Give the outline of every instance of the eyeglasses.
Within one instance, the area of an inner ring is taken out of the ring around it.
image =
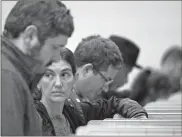
[[[113,81],[113,79],[105,77],[100,71],[97,71],[102,78],[103,78],[106,83],[111,84]]]

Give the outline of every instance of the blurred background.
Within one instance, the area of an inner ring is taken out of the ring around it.
[[[74,18],[75,26],[75,30],[72,37],[68,41],[67,47],[73,51],[81,40],[83,38],[93,34],[98,34],[102,36],[107,37],[111,34],[115,34],[126,37],[136,43],[140,48],[140,53],[137,63],[145,67],[150,66],[155,68],[159,68],[159,63],[162,55],[165,50],[172,45],[175,44],[181,45],[181,1],[63,1],[70,10]],[[16,1],[2,1],[2,31],[3,29],[5,20],[12,7],[15,5]],[[135,68],[129,77],[129,84],[137,73]]]

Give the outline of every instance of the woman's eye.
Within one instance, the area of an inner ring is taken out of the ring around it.
[[[51,78],[54,76],[50,73],[45,73],[44,75],[46,76],[44,77]]]
[[[63,72],[62,77],[68,77],[71,76],[67,73],[64,73]]]
[[[61,77],[64,79],[69,79],[71,76],[71,74],[67,72],[63,73],[62,72]]]

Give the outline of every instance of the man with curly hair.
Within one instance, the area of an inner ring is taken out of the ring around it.
[[[1,135],[4,136],[19,136],[30,135],[28,136],[37,135],[41,135],[41,124],[39,115],[37,113],[33,103],[32,94],[32,90],[33,86],[37,85],[39,78],[37,78],[37,81],[32,81],[37,74],[41,77],[43,70],[39,68],[43,64],[47,62],[52,58],[56,58],[59,57],[60,47],[65,46],[69,37],[72,35],[74,28],[73,22],[73,18],[69,11],[63,3],[58,0],[19,0],[9,14],[6,20],[4,28],[4,32],[2,38],[2,46],[1,51],[2,67],[1,72],[2,76],[1,80],[2,84],[1,95]]]
[[[121,53],[115,43],[108,39],[102,37],[98,35],[92,35],[83,39],[78,45],[74,53],[76,63],[77,67],[76,80],[75,87],[75,91],[79,98],[73,96],[73,100],[75,97],[78,103],[79,99],[83,102],[93,102],[98,105],[90,105],[90,109],[96,108],[96,106],[103,111],[102,113],[98,112],[95,116],[89,113],[90,117],[93,119],[100,119],[100,116],[107,118],[111,118],[117,113],[121,114],[124,118],[147,118],[147,113],[137,102],[132,100],[128,98],[120,98],[112,97],[106,100],[102,99],[96,101],[97,96],[101,93],[102,90],[108,90],[109,86],[113,81],[114,76],[115,77],[119,70],[123,65],[123,59]]]

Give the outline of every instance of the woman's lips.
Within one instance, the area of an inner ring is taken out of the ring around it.
[[[59,91],[54,91],[51,93],[57,96],[61,96],[63,93]]]

